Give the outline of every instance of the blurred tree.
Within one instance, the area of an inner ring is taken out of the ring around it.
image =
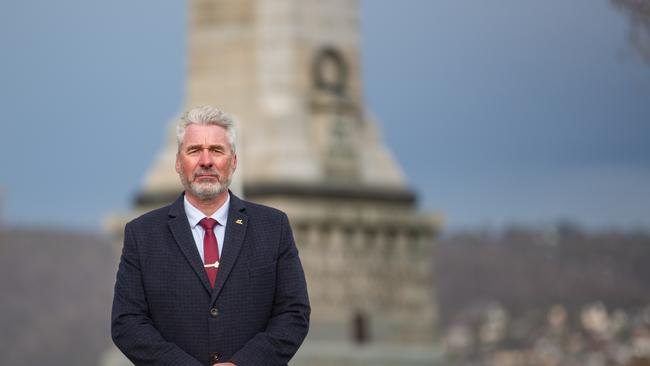
[[[600,301],[609,309],[633,310],[650,304],[650,233],[609,230],[590,232],[568,222],[562,222],[556,226],[543,229],[521,227],[511,227],[499,232],[468,231],[456,233],[440,240],[436,246],[434,260],[435,275],[434,279],[441,313],[442,324],[453,320],[468,309],[494,301],[505,307],[509,314],[516,317],[532,310],[543,311],[556,304],[562,304],[570,315],[578,314],[585,305]]]
[[[631,43],[640,53],[646,63],[650,64],[650,0],[610,0],[613,4],[615,6],[627,14],[630,21],[631,29],[630,27],[629,38]]]

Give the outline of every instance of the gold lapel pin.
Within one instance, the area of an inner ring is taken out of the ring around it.
[[[238,219],[234,222],[237,224],[238,224],[242,225],[243,223],[242,219]]]

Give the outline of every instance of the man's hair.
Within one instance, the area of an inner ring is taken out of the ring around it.
[[[182,116],[177,128],[177,140],[178,150],[180,150],[187,126],[191,124],[208,125],[217,125],[223,127],[226,131],[226,135],[231,147],[232,153],[236,153],[236,132],[234,120],[225,112],[215,107],[209,106],[202,106],[191,109]]]

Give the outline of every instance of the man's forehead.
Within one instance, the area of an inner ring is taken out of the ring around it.
[[[191,124],[186,127],[185,135],[183,140],[185,144],[192,145],[200,144],[203,145],[221,145],[225,144],[228,145],[228,140],[225,128],[217,125],[201,125]]]

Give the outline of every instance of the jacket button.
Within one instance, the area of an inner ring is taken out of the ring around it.
[[[217,352],[213,352],[210,354],[211,360],[215,362],[220,360],[221,358],[221,354]]]
[[[213,317],[215,317],[219,315],[219,312],[217,308],[211,308],[209,311],[210,315]]]

